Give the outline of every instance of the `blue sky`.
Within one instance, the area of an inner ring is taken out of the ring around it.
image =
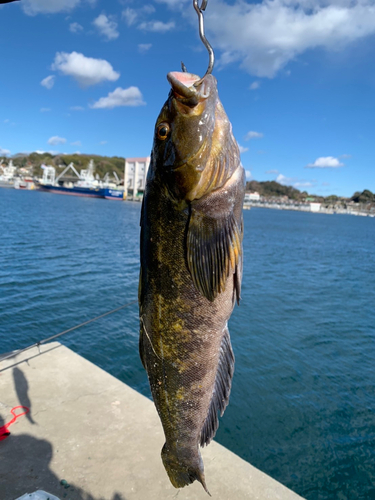
[[[366,188],[375,191],[374,157],[375,141],[375,0],[267,0],[252,2],[245,0],[208,0],[206,15],[206,33],[215,51],[216,61],[214,73],[218,80],[219,93],[242,151],[242,161],[249,178],[257,180],[275,180],[316,194],[349,196]],[[132,0],[22,0],[0,7],[0,54],[1,72],[0,95],[0,152],[11,155],[19,152],[44,151],[92,153],[113,156],[146,156],[150,153],[155,121],[169,91],[166,73],[179,69],[182,59],[190,72],[204,75],[209,57],[198,37],[198,21],[191,0],[151,0],[144,2]]]

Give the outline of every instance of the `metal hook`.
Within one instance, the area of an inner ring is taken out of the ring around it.
[[[204,27],[204,18],[203,13],[208,5],[208,0],[202,0],[200,7],[198,0],[193,0],[193,5],[198,15],[199,21],[199,31],[200,37],[203,43],[207,49],[209,53],[209,64],[206,72],[204,76],[198,81],[194,83],[195,87],[199,86],[202,82],[206,75],[211,74],[214,66],[214,53],[212,48],[210,44],[205,36]]]

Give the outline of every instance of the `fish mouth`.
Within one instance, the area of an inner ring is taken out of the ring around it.
[[[197,82],[201,80],[199,76],[185,72],[171,72],[166,76],[171,85],[174,96],[178,101],[190,107],[195,107],[200,102],[209,97],[209,91],[205,79],[196,87],[193,85]]]

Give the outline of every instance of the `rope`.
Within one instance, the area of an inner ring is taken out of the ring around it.
[[[13,352],[7,356],[0,358],[0,362],[7,360],[35,347],[39,347],[44,344],[59,337],[77,329],[88,324],[98,320],[102,318],[134,304],[138,301],[133,299],[133,301],[98,316],[80,324],[69,329],[64,331],[42,340],[27,347],[21,350],[18,350]]]
[[[9,422],[0,428],[0,441],[5,440],[10,434],[9,430],[8,432],[8,427],[14,423],[18,418],[30,412],[29,408],[25,406],[17,406],[12,409],[11,412],[14,418]],[[21,409],[19,408],[27,410],[21,413],[16,415],[15,410],[19,409]]]

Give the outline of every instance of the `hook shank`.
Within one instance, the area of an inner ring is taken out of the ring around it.
[[[202,82],[206,75],[211,74],[214,66],[214,53],[212,47],[208,41],[205,35],[204,26],[204,18],[203,13],[208,5],[208,0],[202,0],[200,7],[198,1],[199,0],[193,0],[193,5],[198,15],[199,21],[199,32],[201,40],[204,45],[209,53],[209,64],[206,72],[204,76],[197,82],[195,82],[194,86],[199,86]]]

